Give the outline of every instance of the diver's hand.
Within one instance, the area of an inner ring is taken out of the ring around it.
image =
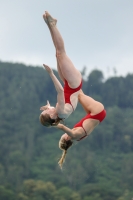
[[[63,124],[59,123],[59,125],[58,123],[56,127],[60,129],[64,128],[63,127]]]
[[[41,107],[40,106],[40,110],[44,111],[45,110],[49,107],[46,105]]]
[[[48,66],[44,64],[43,65],[47,72],[51,75],[53,74],[53,70]]]
[[[44,110],[43,111],[49,108],[50,106],[50,104],[48,100],[47,101],[47,105],[40,107],[40,110]]]

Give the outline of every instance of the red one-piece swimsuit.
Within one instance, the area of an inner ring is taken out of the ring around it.
[[[84,129],[85,133],[85,135],[76,141],[79,141],[84,138],[87,137],[87,134],[83,126],[83,122],[87,119],[95,119],[100,121],[101,123],[103,121],[106,116],[106,111],[104,108],[104,110],[97,114],[92,116],[93,115],[88,114],[83,118],[75,125],[74,124],[74,128],[78,127],[82,127]]]

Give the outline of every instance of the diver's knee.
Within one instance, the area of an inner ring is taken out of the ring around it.
[[[59,57],[63,57],[65,55],[65,51],[58,51],[57,49],[56,54],[57,59]]]

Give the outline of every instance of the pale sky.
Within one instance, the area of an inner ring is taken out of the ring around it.
[[[58,20],[57,26],[63,37],[67,53],[77,69],[82,70],[85,65],[88,73],[94,69],[102,70],[105,76],[110,76],[114,75],[114,67],[117,71],[117,75],[125,76],[128,73],[133,73],[133,0],[55,0],[0,0],[0,60],[3,61],[23,63],[27,65],[40,66],[44,63],[56,69],[55,49],[54,48],[49,31],[42,17],[45,10],[49,11],[52,16]]]

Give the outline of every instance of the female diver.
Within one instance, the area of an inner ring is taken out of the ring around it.
[[[47,100],[47,105],[41,107],[40,110],[42,110],[42,112],[40,115],[40,121],[42,125],[47,126],[47,127],[56,125],[63,119],[65,119],[69,117],[69,116],[76,108],[78,100],[78,95],[80,91],[82,84],[82,78],[81,74],[74,66],[72,62],[66,54],[66,53],[63,40],[56,26],[57,20],[52,18],[50,14],[46,11],[43,17],[50,31],[51,35],[56,51],[57,67],[59,75],[64,84],[64,89],[54,74],[51,68],[48,66],[44,64],[43,65],[50,76],[53,82],[57,92],[57,103],[55,107],[51,107],[48,101]]]
[[[104,108],[103,104],[84,94],[82,90],[80,90],[80,92],[78,96],[78,100],[82,106],[85,111],[86,111],[87,115],[83,118],[75,125],[73,129],[71,129],[62,124],[59,123],[56,127],[65,132],[66,133],[62,135],[60,140],[59,143],[59,148],[64,151],[63,152],[62,156],[58,163],[61,168],[62,168],[63,162],[64,162],[68,147],[72,146],[72,145],[74,141],[79,141],[88,136],[100,122],[102,122],[106,116],[106,111]]]

